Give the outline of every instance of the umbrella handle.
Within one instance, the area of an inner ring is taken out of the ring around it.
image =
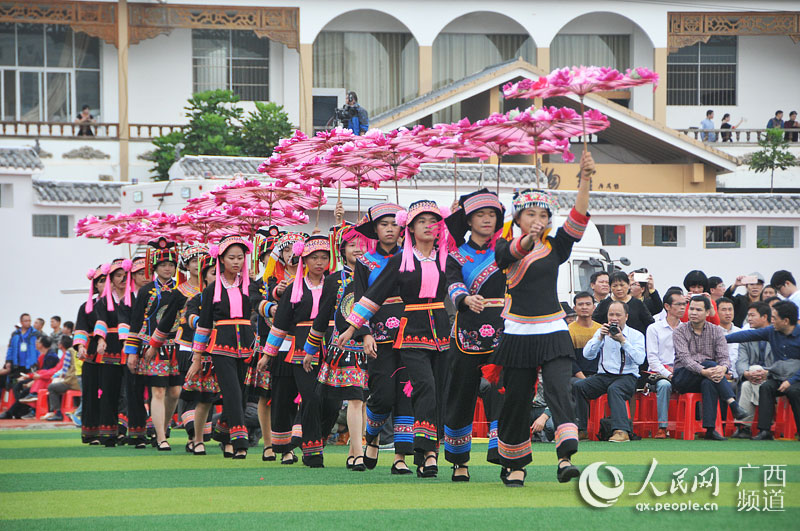
[[[454,163],[454,199],[458,200],[458,194],[457,173],[457,157],[455,156],[453,157]]]
[[[586,127],[585,123],[584,108],[584,97],[582,94],[580,97],[581,113],[581,117],[583,132],[583,141],[584,153],[588,152],[587,139]],[[593,170],[592,175],[593,175],[597,172]]]

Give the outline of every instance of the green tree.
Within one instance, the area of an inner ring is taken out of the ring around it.
[[[283,106],[270,102],[255,102],[255,111],[248,114],[242,125],[242,150],[245,155],[257,157],[269,157],[281,138],[287,138],[293,133],[293,127],[288,118],[288,114],[284,111]]]
[[[764,138],[759,139],[758,144],[762,149],[752,154],[749,159],[749,168],[757,173],[770,171],[771,175],[770,186],[770,193],[772,193],[774,188],[774,172],[776,169],[785,170],[790,167],[798,165],[798,159],[788,150],[788,142],[784,137],[784,132],[779,128],[767,129],[766,134]]]

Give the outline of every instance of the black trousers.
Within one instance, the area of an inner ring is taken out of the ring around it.
[[[147,421],[148,415],[145,406],[145,400],[146,376],[139,374],[133,374],[126,367],[124,370],[126,382],[127,408],[127,417],[128,423],[126,443],[133,445],[147,442]]]
[[[366,440],[368,444],[374,443],[391,414],[394,431],[394,444],[396,453],[406,455],[413,454],[413,428],[414,420],[411,399],[403,390],[410,379],[407,370],[401,362],[399,351],[394,350],[391,343],[379,343],[377,347],[377,358],[367,358],[368,383],[369,395],[366,406],[367,417]]]
[[[800,426],[800,383],[794,383],[784,392],[779,392],[778,388],[782,383],[773,379],[768,379],[759,387],[759,414],[758,429],[770,431],[774,416],[776,399],[779,396],[786,396],[791,406],[795,421],[795,426]]]
[[[248,433],[245,423],[244,382],[246,367],[244,359],[221,355],[212,355],[213,364],[222,396],[222,413],[218,425],[216,439],[225,444],[232,444],[234,451],[247,449],[249,445],[248,440]]]
[[[292,429],[297,413],[298,407],[295,401],[298,391],[293,372],[292,365],[282,360],[286,353],[279,353],[277,357],[273,360],[271,372],[271,425],[273,449],[278,454],[289,453],[295,446],[292,442]]]
[[[599,397],[604,394],[608,394],[608,402],[611,412],[612,428],[616,430],[629,431],[631,427],[626,407],[626,403],[636,392],[637,377],[633,375],[619,375],[600,373],[576,381],[573,385],[573,391],[575,396],[577,423],[579,430],[586,430],[589,416],[588,401]]]
[[[481,384],[481,366],[487,362],[489,354],[466,354],[460,351],[451,339],[450,362],[444,412],[445,416],[444,435],[445,457],[447,461],[456,464],[464,464],[470,460],[470,456],[475,406]],[[498,393],[496,387],[491,386],[488,392],[492,399],[486,401],[484,407],[490,426],[495,425],[502,395]],[[490,462],[497,461],[496,444],[494,446],[494,453],[490,442]]]
[[[717,409],[718,403],[723,403],[735,395],[728,381],[724,378],[716,383],[700,374],[684,368],[677,368],[674,373],[672,383],[675,390],[680,393],[702,393],[702,424],[705,429],[713,429],[716,424]],[[706,360],[700,364],[705,368],[717,367],[717,362]]]
[[[411,349],[400,349],[401,362],[406,366],[412,387],[411,401],[414,417],[414,439],[413,446],[416,465],[424,465],[424,455],[429,452],[438,452],[441,423],[440,418],[441,410],[439,401],[444,372],[442,365],[445,359],[441,353],[433,350]]]
[[[195,427],[194,420],[194,411],[196,407],[196,402],[184,400],[182,395],[178,402],[176,412],[190,440],[194,438],[194,431]],[[181,378],[181,382],[185,382],[188,371],[192,363],[192,351],[181,345],[178,349],[177,355],[180,374]]]
[[[102,443],[109,444],[116,442],[118,431],[118,415],[119,399],[123,378],[123,369],[122,365],[102,364],[99,367],[99,383],[101,391],[99,402],[99,438]]]
[[[100,365],[86,361],[82,367],[82,411],[81,415],[82,427],[82,438],[83,442],[87,443],[98,439],[99,435],[100,413],[100,408],[98,394],[100,383]]]
[[[502,376],[506,392],[498,423],[498,448],[500,465],[515,470],[520,469],[531,462],[530,421],[534,388],[538,375],[538,369],[505,367]],[[559,357],[546,362],[542,365],[545,399],[551,411],[555,429],[556,450],[558,458],[568,458],[578,450],[578,430],[574,422],[575,418],[573,396],[569,387],[572,365],[572,360],[567,357]]]

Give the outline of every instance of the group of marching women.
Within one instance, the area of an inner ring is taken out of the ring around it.
[[[111,446],[122,443],[168,451],[170,422],[181,399],[181,420],[190,437],[185,451],[204,456],[209,439],[220,441],[225,458],[245,459],[249,445],[245,417],[246,402],[257,396],[259,421],[264,440],[263,461],[298,462],[294,450],[299,447],[306,467],[323,467],[324,445],[346,400],[350,446],[346,467],[356,472],[376,468],[383,425],[391,418],[394,430],[393,475],[413,474],[405,460],[411,455],[419,478],[437,477],[441,441],[455,481],[468,481],[473,415],[482,376],[492,383],[485,408],[490,422],[488,461],[500,465],[503,484],[522,487],[531,457],[530,413],[538,372],[542,371],[544,392],[556,426],[557,479],[564,483],[580,474],[570,459],[579,447],[573,400],[569,388],[573,348],[556,290],[559,264],[565,262],[588,224],[589,182],[595,166],[590,154],[583,153],[576,204],[556,231],[551,223],[556,206],[548,193],[534,189],[514,193],[512,221],[504,227],[505,208],[496,195],[484,189],[462,196],[452,214],[429,200],[414,201],[407,209],[391,203],[374,204],[359,224],[341,223],[329,235],[280,232],[274,226],[251,242],[239,236],[225,236],[216,245],[178,247],[162,238],[149,244],[147,256],[112,262],[89,272],[92,294],[79,310],[74,338],[83,361],[83,442]],[[221,404],[221,414],[211,423],[213,407]],[[452,324],[446,303],[456,310]],[[176,284],[176,267],[183,271]]]

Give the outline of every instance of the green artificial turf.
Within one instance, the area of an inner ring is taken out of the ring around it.
[[[382,451],[377,469],[361,473],[345,470],[346,447],[337,446],[325,448],[325,469],[311,470],[299,464],[288,466],[260,461],[260,448],[254,448],[246,461],[223,459],[218,446],[208,443],[208,456],[195,456],[184,453],[185,433],[176,430],[170,440],[174,451],[160,453],[151,449],[89,447],[81,444],[77,430],[0,430],[0,529],[165,529],[277,528],[306,529],[317,527],[443,529],[518,529],[523,528],[624,529],[674,524],[689,529],[752,526],[792,529],[800,516],[800,445],[795,441],[754,442],[737,440],[722,442],[700,441],[646,440],[622,444],[583,442],[574,461],[580,468],[597,461],[619,468],[625,479],[625,491],[611,508],[590,508],[579,496],[578,481],[560,485],[555,478],[556,457],[553,444],[535,444],[524,489],[509,489],[500,484],[498,467],[485,462],[486,443],[474,443],[470,483],[452,484],[448,464],[441,458],[439,478],[433,479],[389,475],[393,454]],[[787,479],[783,492],[783,512],[736,511],[740,490],[764,492],[762,469],[747,470],[738,487],[739,466],[783,465]],[[701,504],[716,503],[720,509],[706,512],[658,512],[637,510],[637,504],[690,502]],[[693,477],[710,466],[717,466],[720,490],[715,497],[708,487],[691,492]],[[655,458],[658,464],[650,481],[666,495],[655,496],[651,487],[635,497]],[[669,492],[673,479],[683,470],[687,492]],[[600,473],[605,486],[614,486],[610,474]]]

